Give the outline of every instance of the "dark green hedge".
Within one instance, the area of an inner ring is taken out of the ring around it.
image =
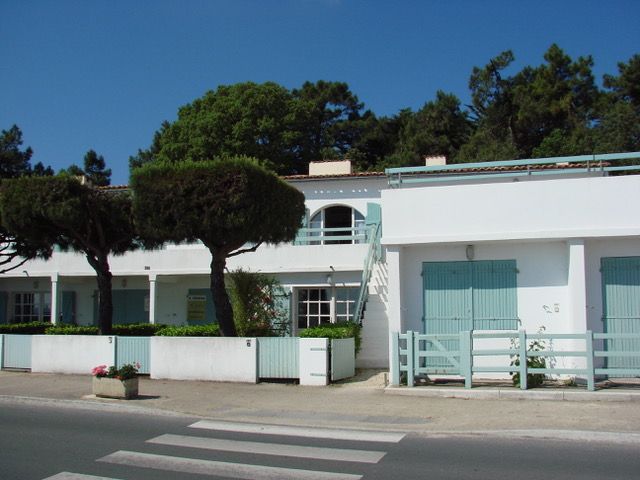
[[[160,331],[156,332],[156,336],[177,336],[200,337],[210,337],[219,336],[219,328],[218,324],[207,324],[209,325],[186,326],[168,326]]]
[[[153,336],[163,329],[167,328],[167,325],[159,324],[139,323],[141,324],[119,324],[113,325],[112,331],[113,335],[122,336]]]
[[[51,328],[51,324],[47,322],[31,322],[29,323],[4,324],[0,324],[0,334],[44,334],[47,328]]]
[[[98,335],[98,327],[94,326],[86,326],[66,325],[60,324],[62,325],[57,325],[49,326],[45,333],[48,335]]]
[[[335,339],[354,338],[356,355],[360,351],[361,345],[361,325],[351,322],[340,322],[342,323],[326,324],[301,331],[298,335],[302,338],[324,338]]]

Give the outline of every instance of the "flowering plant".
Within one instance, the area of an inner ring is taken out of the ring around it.
[[[122,367],[118,368],[114,366],[107,367],[106,365],[101,365],[97,366],[92,369],[92,375],[98,377],[115,378],[121,380],[125,380],[137,377],[137,374],[140,367],[139,362],[134,364],[124,364]]]

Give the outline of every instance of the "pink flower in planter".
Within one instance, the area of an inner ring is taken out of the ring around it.
[[[92,370],[92,374],[99,377],[106,376],[107,374],[107,366],[105,365],[101,365],[94,367]]]

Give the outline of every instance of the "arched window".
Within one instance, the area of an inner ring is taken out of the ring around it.
[[[348,206],[330,206],[319,211],[311,217],[309,224],[309,229],[322,229],[322,232],[310,232],[310,236],[315,237],[321,237],[318,241],[312,241],[308,243],[312,245],[329,244],[341,244],[364,243],[365,217],[357,210]],[[335,237],[344,237],[350,237],[343,240]],[[356,236],[362,236],[362,239],[354,238]],[[326,236],[329,239],[323,240]]]

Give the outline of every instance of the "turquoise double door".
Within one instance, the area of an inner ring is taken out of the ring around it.
[[[640,335],[640,257],[610,257],[601,259],[602,290],[603,300],[603,329],[605,333],[618,334],[635,334]],[[640,340],[632,339],[610,339],[605,342],[605,350],[627,353],[640,351]],[[640,368],[640,356],[616,356],[607,358],[607,367],[624,369],[635,368]]]
[[[457,334],[462,331],[481,330],[512,330],[520,328],[517,312],[517,272],[515,260],[493,260],[484,261],[425,262],[422,269],[424,312],[424,333],[431,335],[446,335]],[[451,371],[457,367],[457,362],[445,354],[441,357],[428,357],[422,366],[431,369],[435,372]],[[442,351],[451,352],[459,350],[459,340],[442,340],[432,346]]]

